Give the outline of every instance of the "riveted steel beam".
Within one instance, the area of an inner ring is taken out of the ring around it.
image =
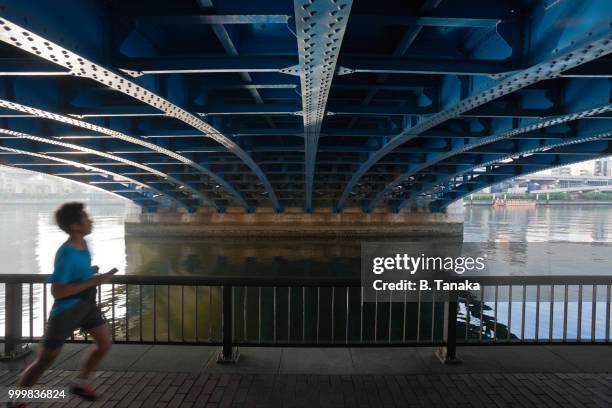
[[[81,146],[52,139],[28,134],[0,128],[0,134],[8,135],[18,139],[24,139],[33,141],[39,143],[63,147],[76,152],[85,153],[105,158],[134,167],[138,168],[158,177],[162,179],[164,183],[177,186],[185,191],[189,192],[209,206],[218,209],[217,205],[207,197],[187,183],[167,174],[153,168],[137,162],[132,161],[116,155]],[[7,139],[3,139],[0,143],[5,145]]]
[[[402,174],[389,183],[380,191],[376,195],[365,207],[368,211],[376,207],[381,200],[395,187],[424,169],[453,156],[473,150],[479,147],[487,145],[522,134],[549,127],[612,111],[612,103],[607,105],[599,106],[593,108],[564,115],[548,118],[529,125],[498,133],[490,136],[459,140],[450,151],[432,155],[424,162],[419,164],[410,165],[407,172]]]
[[[290,74],[289,68],[297,64],[298,60],[293,56],[204,56],[202,57],[134,57],[117,60],[116,64],[123,71],[134,77],[151,74],[167,74],[180,73],[184,74],[254,72],[273,72]]]
[[[375,164],[390,152],[404,143],[432,128],[486,103],[525,87],[546,79],[554,78],[563,72],[592,60],[608,54],[612,51],[612,27],[608,26],[597,35],[590,35],[579,45],[572,45],[558,52],[527,69],[518,72],[492,84],[488,81],[478,86],[475,86],[468,96],[456,102],[452,99],[447,103],[447,108],[436,114],[426,117],[415,125],[408,128],[392,139],[363,163],[345,188],[337,205],[337,210],[341,210],[345,205],[353,188],[361,177]]]
[[[133,144],[141,146],[169,157],[193,168],[202,173],[207,175],[220,184],[237,199],[240,204],[248,209],[248,205],[241,196],[229,183],[205,167],[193,161],[182,155],[149,142],[125,134],[120,132],[71,117],[62,115],[9,101],[0,99],[0,107],[21,112],[67,124],[102,134]],[[211,202],[209,199],[200,194],[199,195],[204,202]]]
[[[299,58],[305,149],[305,211],[312,211],[313,184],[318,143],[321,128],[324,117],[331,84],[333,78],[340,49],[352,5],[352,0],[295,0],[294,5]]]
[[[34,33],[6,19],[0,19],[0,40],[66,68],[70,70],[73,75],[84,77],[94,80],[110,88],[139,100],[162,111],[171,117],[175,118],[200,131],[222,145],[235,154],[255,173],[262,183],[274,208],[280,210],[280,205],[271,185],[259,167],[249,155],[233,141],[229,139],[217,129],[181,107],[122,76]]]
[[[459,17],[419,16],[397,15],[355,15],[351,20],[352,24],[365,25],[377,24],[398,26],[407,25],[412,25],[438,27],[461,27],[484,28],[495,28],[503,19]],[[224,15],[209,14],[203,15],[157,16],[148,16],[136,17],[135,21],[139,24],[155,24],[168,25],[201,24],[205,25],[224,24],[232,25],[241,24],[287,24],[290,16],[279,14],[243,14]]]
[[[28,156],[46,160],[98,173],[115,178],[115,180],[133,184],[141,188],[143,191],[134,190],[130,190],[141,195],[147,192],[153,193],[152,199],[163,197],[174,203],[180,207],[190,210],[185,204],[174,197],[157,189],[130,177],[125,176],[100,168],[94,166],[65,159],[29,151],[2,146],[0,146],[1,151],[18,155]],[[7,161],[2,161],[2,165],[12,165]],[[128,197],[114,193],[116,195],[135,201]],[[92,187],[101,189],[108,192],[113,192],[94,186],[90,186]]]
[[[406,192],[404,198],[400,200],[399,204],[394,206],[396,211],[406,207],[411,199],[419,195],[429,195],[442,186],[459,177],[473,177],[477,169],[493,166],[522,165],[522,163],[508,162],[514,158],[534,154],[545,155],[556,154],[553,149],[576,144],[586,143],[598,140],[611,140],[612,132],[605,132],[601,133],[590,133],[556,139],[543,140],[538,143],[527,143],[521,149],[521,151],[510,154],[506,154],[482,155],[488,159],[476,165],[464,165],[458,166],[461,170],[455,171],[451,173],[441,174],[437,172],[433,175],[433,181],[425,182],[417,182],[418,189],[414,188]]]
[[[193,15],[171,16],[148,16],[138,17],[134,20],[140,24],[152,24],[175,25],[190,24],[217,25],[256,24],[286,24],[291,16],[278,14],[277,15],[267,14],[247,14],[241,15],[237,14],[231,15],[205,14],[207,15]]]
[[[239,52],[230,34],[223,24],[257,24],[280,23],[287,23],[289,16],[264,16],[270,18],[265,18],[257,19],[263,16],[249,16],[243,20],[240,16],[228,16],[233,18],[228,19],[218,15],[207,15],[205,16],[194,16],[197,17],[202,17],[202,23],[211,24],[214,33],[228,55],[233,56],[238,56]],[[263,104],[264,102],[257,88],[247,88],[257,104]],[[239,76],[247,83],[253,82],[250,74],[246,72],[241,72]],[[213,8],[212,1],[209,1],[207,8],[209,12]],[[268,116],[266,119],[270,126],[275,127],[273,122]],[[192,16],[185,16],[188,18]]]
[[[464,183],[452,189],[439,193],[437,198],[429,204],[431,211],[439,211],[456,201],[472,193],[488,186],[518,177],[557,167],[563,166],[607,156],[612,155],[612,142],[608,141],[595,140],[577,145],[577,148],[562,147],[549,151],[547,156],[538,156],[536,161],[533,156],[522,157],[501,168],[494,167],[489,171],[480,173],[473,178],[470,183]],[[609,137],[612,133],[608,132],[601,137]]]

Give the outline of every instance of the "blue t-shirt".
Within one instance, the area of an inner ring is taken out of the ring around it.
[[[54,271],[47,282],[74,283],[92,278],[94,274],[91,263],[91,256],[86,244],[84,249],[80,249],[70,246],[67,242],[62,244],[56,253],[54,264]],[[71,299],[57,300],[56,299],[50,312],[51,315],[57,315],[77,304],[80,300],[76,298]]]

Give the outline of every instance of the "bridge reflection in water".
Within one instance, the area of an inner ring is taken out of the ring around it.
[[[114,284],[103,285],[99,293],[99,300],[111,325],[115,342],[222,344],[224,328],[224,287],[231,287],[231,322],[234,345],[444,345],[445,293],[421,292],[417,302],[381,297],[375,302],[364,302],[359,280],[360,260],[360,244],[359,240],[295,241],[180,241],[127,238],[128,265],[140,265],[125,276],[117,276]],[[500,268],[516,276],[486,277],[481,292],[459,292],[455,327],[458,343],[541,343],[610,342],[610,276],[575,276],[577,271],[559,269],[563,274],[554,277],[538,276],[543,272],[537,260],[550,262],[550,252],[559,253],[555,258],[562,264],[572,263],[572,253],[592,254],[584,257],[584,269],[593,274],[610,264],[602,255],[611,253],[607,244],[537,243],[486,243],[485,247]],[[22,335],[26,341],[36,341],[42,334],[45,318],[52,302],[49,285],[43,290],[44,275],[1,275],[3,282],[22,282],[23,306]],[[76,332],[73,341],[87,340]],[[3,284],[2,296],[11,285]],[[557,247],[543,251],[541,245]],[[139,262],[135,257],[142,257],[148,262]]]

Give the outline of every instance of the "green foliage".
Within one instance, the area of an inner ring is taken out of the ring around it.
[[[555,201],[612,201],[612,192],[608,191],[600,192],[593,191],[583,193],[571,192],[541,193],[537,196],[538,201],[544,201],[548,200]],[[533,200],[537,198],[535,194],[520,194],[496,193],[495,197],[500,199],[517,200]],[[465,202],[474,201],[493,201],[493,194],[474,194],[471,199],[469,195],[464,198]]]

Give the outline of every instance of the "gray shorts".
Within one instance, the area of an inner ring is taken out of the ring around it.
[[[66,340],[76,329],[80,328],[87,331],[106,323],[106,321],[99,306],[92,302],[82,300],[75,305],[57,315],[51,315],[47,322],[46,331],[43,338],[43,344],[48,348],[57,348],[62,346]]]

